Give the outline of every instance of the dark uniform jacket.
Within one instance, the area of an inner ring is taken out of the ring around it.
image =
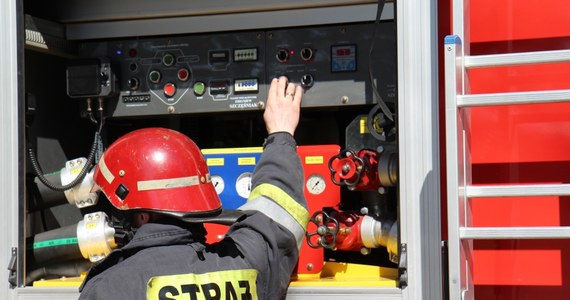
[[[269,136],[263,153],[253,175],[253,188],[247,203],[240,208],[248,217],[231,226],[224,240],[210,245],[199,242],[204,237],[196,237],[189,231],[174,225],[148,223],[139,228],[132,241],[123,247],[112,252],[103,261],[92,267],[82,286],[80,299],[269,299],[281,299],[285,296],[292,271],[295,267],[309,216],[303,192],[303,170],[297,153],[295,140],[289,133],[276,133]]]

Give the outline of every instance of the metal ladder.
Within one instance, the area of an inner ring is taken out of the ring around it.
[[[462,42],[469,46],[469,40],[463,41],[461,37],[465,35],[464,16],[465,10],[463,0],[454,0],[453,31],[456,35],[446,37],[444,42],[445,64],[445,109],[447,179],[449,284],[449,299],[475,299],[472,275],[473,240],[480,239],[563,239],[570,238],[570,226],[518,227],[472,227],[469,201],[473,198],[542,196],[570,196],[570,184],[499,185],[481,186],[471,186],[470,137],[470,108],[479,106],[510,105],[561,102],[570,101],[570,90],[557,90],[507,93],[477,94],[469,94],[469,85],[466,75],[467,70],[475,68],[563,62],[570,62],[570,50],[552,51],[543,51],[520,53],[468,56],[469,51],[463,48]]]

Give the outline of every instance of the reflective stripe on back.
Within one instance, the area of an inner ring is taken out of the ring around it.
[[[249,299],[254,300],[258,299],[256,284],[257,275],[257,271],[253,269],[245,269],[243,270],[231,270],[221,271],[199,274],[182,274],[159,276],[152,277],[147,284],[147,300],[177,300],[181,299],[212,300]]]

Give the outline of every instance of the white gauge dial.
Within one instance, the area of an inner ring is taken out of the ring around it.
[[[252,173],[250,172],[245,172],[241,174],[240,174],[236,181],[236,190],[239,196],[240,196],[247,199],[249,196],[251,191],[252,185],[251,181],[252,177]]]
[[[306,187],[309,193],[316,195],[320,194],[325,190],[326,186],[326,182],[324,178],[321,175],[317,174],[311,174],[307,179],[306,183]]]
[[[217,194],[219,195],[223,192],[225,187],[225,183],[222,177],[218,175],[212,175],[211,178],[212,184],[213,184]]]

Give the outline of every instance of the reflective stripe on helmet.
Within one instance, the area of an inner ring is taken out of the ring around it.
[[[161,189],[178,188],[192,186],[200,184],[199,176],[190,176],[188,177],[172,178],[155,180],[139,181],[137,183],[137,187],[138,191],[158,190]],[[204,179],[204,182],[209,182],[209,173],[206,177],[208,180]]]
[[[104,154],[100,159],[99,164],[98,162],[100,172],[108,183],[111,184],[114,180],[115,177],[114,176],[107,166],[104,159]]]
[[[309,217],[308,211],[281,189],[271,184],[262,184],[254,188],[251,193],[246,204],[242,205],[239,209],[244,210],[258,210],[286,228],[296,237],[298,249],[300,249],[305,232]]]

